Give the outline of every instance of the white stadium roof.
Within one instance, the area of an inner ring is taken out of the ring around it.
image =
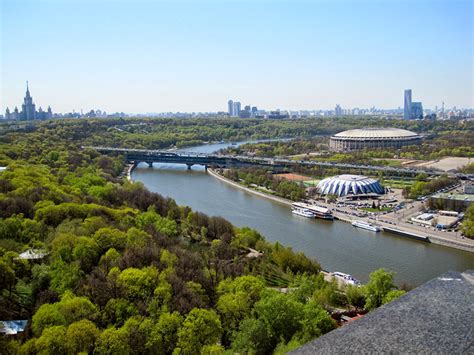
[[[404,129],[392,128],[369,128],[365,129],[354,129],[348,130],[335,134],[334,137],[341,138],[374,139],[384,139],[409,138],[415,138],[420,136],[418,134]]]

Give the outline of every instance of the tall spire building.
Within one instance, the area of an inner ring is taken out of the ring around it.
[[[30,94],[28,85],[28,81],[26,82],[27,86],[26,94],[25,96],[23,106],[22,104],[21,120],[32,120],[36,119],[36,113],[35,104],[33,103],[33,99]]]
[[[26,93],[24,99],[21,112],[18,112],[17,107],[12,113],[7,106],[5,114],[5,118],[8,120],[22,120],[22,121],[39,119],[43,120],[44,119],[50,119],[54,116],[51,109],[48,105],[48,109],[49,110],[45,111],[40,107],[39,111],[36,111],[36,107],[34,103],[31,95],[29,89],[28,80],[27,82]]]

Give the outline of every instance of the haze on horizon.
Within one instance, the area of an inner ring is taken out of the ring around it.
[[[412,88],[414,101],[422,101],[425,108],[432,108],[444,101],[447,107],[474,108],[473,0],[406,0],[236,1],[160,1],[143,0],[91,1],[65,0],[31,1],[0,0],[0,74],[0,111],[21,105],[25,90],[25,81],[29,80],[31,93],[38,107],[51,105],[54,112],[61,112],[96,109],[134,113],[159,112],[225,111],[227,99],[232,99],[267,109],[327,109],[339,104],[343,107],[363,107],[396,108],[403,105],[403,89]]]

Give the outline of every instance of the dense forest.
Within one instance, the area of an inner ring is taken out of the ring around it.
[[[160,147],[188,144],[190,137],[200,141],[234,139],[252,130],[264,134],[249,123],[222,121],[151,120],[144,123],[118,119],[114,120],[78,120],[43,122],[25,131],[7,127],[0,137],[0,166],[7,167],[0,174],[0,320],[28,319],[27,329],[17,336],[1,336],[0,347],[5,354],[68,353],[121,354],[136,353],[148,354],[272,353],[283,353],[331,330],[336,326],[330,314],[335,309],[365,308],[370,310],[404,293],[395,287],[391,272],[376,270],[366,286],[341,288],[334,282],[325,281],[319,263],[282,245],[269,243],[257,232],[248,228],[236,228],[221,217],[210,217],[148,190],[138,183],[131,183],[121,177],[125,162],[121,156],[109,157],[81,147],[94,144]],[[294,123],[267,123],[272,135],[291,135]],[[26,250],[42,255],[37,259],[26,259],[18,256]],[[127,128],[141,133],[126,133]],[[244,133],[238,133],[242,124]]]
[[[74,120],[63,120],[59,134],[68,132],[68,126],[82,127],[74,131],[74,137],[62,137],[78,140],[85,145],[104,145],[118,147],[130,147],[155,149],[190,146],[212,141],[240,141],[250,139],[312,137],[322,135],[331,135],[347,129],[370,127],[393,127],[407,129],[430,136],[437,136],[452,132],[451,136],[446,136],[444,142],[449,145],[452,139],[460,138],[459,142],[464,141],[468,147],[470,143],[456,134],[460,131],[469,132],[474,130],[474,123],[467,121],[399,120],[360,116],[356,117],[316,118],[293,120],[268,120],[225,118],[215,119],[175,119],[129,118]],[[41,125],[41,129],[56,126],[57,122],[52,121]],[[16,125],[9,127],[5,124],[0,126],[0,132],[15,129]],[[34,130],[40,128],[36,126],[27,126],[26,130]]]

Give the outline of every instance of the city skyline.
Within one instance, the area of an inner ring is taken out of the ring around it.
[[[59,113],[100,108],[109,112],[145,113],[150,112],[208,112],[227,111],[226,103],[231,96],[249,104],[267,109],[304,110],[367,107],[390,109],[403,107],[402,90],[411,88],[425,108],[433,108],[445,102],[446,107],[473,108],[472,2],[459,0],[454,2],[417,0],[412,2],[386,1],[374,2],[362,1],[355,7],[346,6],[349,1],[283,2],[224,2],[204,1],[197,5],[184,1],[178,3],[139,1],[68,2],[56,0],[38,2],[1,0],[1,75],[0,112],[13,108],[24,93],[24,81],[29,80],[38,102],[47,102]]]
[[[207,114],[211,116],[219,115],[217,116],[228,115],[229,117],[246,118],[263,118],[276,119],[333,116],[353,116],[374,115],[390,117],[394,118],[398,116],[408,119],[421,119],[426,118],[430,119],[463,118],[474,117],[474,109],[446,108],[443,101],[441,108],[436,106],[434,110],[430,109],[423,109],[422,102],[416,102],[412,101],[412,89],[404,89],[404,108],[399,107],[391,109],[381,109],[374,106],[370,108],[344,108],[337,104],[333,110],[329,109],[298,110],[274,109],[257,108],[257,106],[244,105],[242,109],[241,101],[227,100],[227,111],[189,112],[132,113],[116,112],[108,113],[97,108],[88,110],[84,114],[83,109],[76,112],[58,112],[53,115],[50,105],[45,112],[40,105],[38,111],[29,90],[29,84],[26,80],[26,91],[21,110],[18,109],[18,105],[6,108],[5,115],[0,114],[0,118],[15,121],[20,121],[41,120],[55,118],[92,117],[101,117],[99,118],[122,116],[179,117],[191,117],[194,115]]]

